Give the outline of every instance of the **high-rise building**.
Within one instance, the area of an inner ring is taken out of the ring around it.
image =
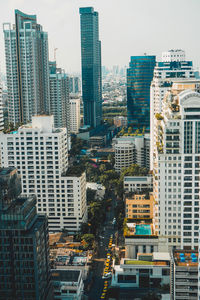
[[[0,82],[0,130],[1,132],[4,128],[4,121],[3,110],[2,95],[2,86]]]
[[[84,110],[84,124],[94,128],[101,124],[102,116],[102,88],[101,65],[101,43],[99,40],[99,31],[98,12],[94,11],[93,7],[86,7],[80,8],[81,32],[81,46],[82,68],[82,94]]]
[[[42,30],[42,26],[37,23],[36,15],[27,15],[18,10],[15,10],[15,24],[12,28],[10,23],[3,24],[5,47],[7,81],[8,93],[8,106],[9,122],[13,123],[14,125],[18,123],[26,123],[31,120],[32,116],[41,113],[49,113],[50,109],[49,96],[49,70],[48,47],[48,34]]]
[[[154,125],[154,119],[156,114],[162,113],[162,104],[165,93],[171,88],[172,84],[176,79],[185,78],[195,78],[194,74],[192,61],[185,61],[185,52],[182,50],[170,50],[167,52],[162,52],[162,62],[157,62],[154,71],[154,77],[151,86],[150,103],[151,101],[150,118],[151,145],[151,152],[150,156],[151,160],[151,164],[150,168],[153,169],[153,156],[155,152],[155,147],[156,149],[154,134],[155,130]]]
[[[8,167],[12,166],[17,168],[21,176],[22,182],[22,194],[26,196],[37,195],[37,209],[39,213],[44,213],[48,215],[49,231],[58,231],[64,228],[71,232],[75,232],[79,230],[82,223],[87,220],[86,193],[86,177],[84,172],[80,170],[78,172],[68,170],[68,149],[67,128],[54,128],[53,116],[46,116],[33,116],[32,123],[22,126],[16,131],[6,134],[0,133],[0,139],[1,147],[0,152],[2,167]]]
[[[199,186],[200,162],[200,123],[199,119],[200,113],[200,80],[184,79],[178,82],[174,82],[171,91],[168,91],[164,97],[162,114],[159,118],[155,119],[156,134],[155,135],[157,148],[155,153],[153,175],[154,173],[154,194],[155,202],[158,203],[158,232],[161,237],[165,237],[169,248],[171,247],[193,249],[198,247],[199,225],[199,200],[200,190]]]
[[[70,131],[73,133],[78,133],[80,126],[80,99],[70,99]]]
[[[127,110],[128,126],[132,126],[135,129],[141,128],[141,130],[144,126],[146,130],[150,131],[150,88],[151,82],[153,78],[153,71],[154,71],[156,56],[131,56],[131,60],[129,64],[129,68],[127,70]]]
[[[54,125],[56,128],[60,128],[67,127],[68,133],[70,133],[70,114],[69,93],[69,78],[61,68],[57,68],[56,66],[56,62],[55,61],[53,62],[49,62],[49,69],[50,97],[50,111],[54,116]]]
[[[80,91],[80,78],[76,76],[72,77],[70,77],[69,80],[69,92],[73,94],[78,94]]]
[[[21,299],[28,300],[41,300],[52,299],[52,295],[49,253],[48,228],[47,219],[45,215],[38,215],[36,212],[36,196],[23,197],[20,194],[20,182],[17,174],[17,170],[12,168],[0,169],[0,257],[0,299],[5,300]]]

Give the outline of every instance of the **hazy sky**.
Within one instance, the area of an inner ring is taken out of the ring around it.
[[[185,50],[187,58],[194,61],[195,66],[200,66],[200,40],[199,36],[200,26],[200,0],[0,0],[0,17],[1,23],[8,22],[14,23],[14,9],[19,9],[26,13],[37,15],[37,21],[43,26],[43,30],[48,32],[49,42],[49,53],[50,59],[53,59],[53,51],[54,47],[58,48],[57,53],[57,66],[64,68],[68,72],[79,72],[81,63],[80,52],[80,24],[79,7],[88,6],[93,6],[95,10],[99,12],[99,24],[100,38],[102,42],[102,65],[110,66],[115,65],[128,65],[130,56],[148,54],[156,54],[159,60],[161,52],[173,48],[181,48]],[[4,56],[4,44],[2,27],[1,25],[0,40],[0,64],[2,71],[5,67]]]

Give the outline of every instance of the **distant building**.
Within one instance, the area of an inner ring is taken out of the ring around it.
[[[75,134],[79,132],[80,124],[80,99],[70,99],[70,131]]]
[[[54,116],[54,125],[56,128],[60,128],[67,127],[68,133],[69,135],[70,131],[70,113],[69,92],[69,79],[68,77],[61,68],[57,68],[55,60],[54,62],[49,62],[49,73],[50,95],[50,111]]]
[[[150,88],[151,82],[153,78],[153,73],[156,61],[156,56],[132,56],[129,64],[129,68],[127,70],[127,110],[128,126],[132,125],[133,129],[136,129],[145,127],[146,130],[150,131]]]
[[[101,64],[101,43],[99,40],[99,27],[98,12],[94,11],[93,7],[83,7],[78,11],[80,12],[81,28],[81,50],[82,72],[82,95],[84,110],[84,125],[88,125],[94,128],[100,125],[102,120],[102,87]]]
[[[175,250],[172,252],[171,265],[171,276],[170,280],[171,284],[171,300],[180,300],[184,299],[189,300],[194,300],[199,299],[198,296],[198,252],[193,250]]]
[[[48,215],[49,231],[59,231],[65,229],[72,233],[80,230],[81,224],[87,220],[86,191],[86,177],[85,172],[68,169],[68,147],[67,132],[66,128],[54,128],[53,116],[33,116],[31,124],[23,125],[16,131],[6,134],[0,133],[0,139],[1,147],[0,152],[2,167],[8,167],[12,166],[17,168],[21,176],[22,182],[22,194],[28,196],[37,195],[37,209],[39,213],[44,213]]]
[[[78,77],[69,77],[69,90],[70,94],[76,94],[80,93],[81,89],[80,88],[80,78]]]
[[[81,300],[83,295],[84,288],[83,277],[82,271],[78,269],[77,270],[63,269],[58,267],[57,269],[53,269],[52,272],[52,282],[54,290],[54,299],[65,300]]]
[[[133,192],[137,193],[138,192],[144,192],[148,190],[153,191],[153,177],[151,176],[124,176],[124,187],[125,193]]]
[[[115,152],[115,169],[118,173],[122,171],[122,169],[127,168],[133,164],[137,164],[142,167],[149,169],[150,165],[150,159],[149,155],[150,149],[150,139],[148,134],[144,134],[146,135],[136,136],[125,136],[118,138],[113,139],[113,141]]]
[[[125,197],[125,214],[126,218],[133,220],[133,222],[149,221],[151,223],[153,219],[153,215],[154,201],[153,196],[152,194],[148,195],[144,194],[134,194],[134,195]]]
[[[36,15],[31,15],[25,14],[19,10],[15,10],[15,24],[12,28],[10,23],[3,24],[5,47],[7,81],[8,93],[8,115],[9,121],[15,125],[21,123],[25,124],[31,120],[33,115],[50,112],[49,85],[49,70],[48,47],[48,34],[42,30],[42,26],[37,23]]]
[[[114,125],[118,127],[127,127],[127,118],[122,116],[117,116],[115,117],[114,118]]]
[[[0,169],[0,257],[0,300],[10,299],[41,300],[52,299],[49,253],[48,228],[47,219],[45,215],[38,215],[36,212],[36,196],[24,197],[20,196],[20,183],[18,178],[16,169],[10,168]]]

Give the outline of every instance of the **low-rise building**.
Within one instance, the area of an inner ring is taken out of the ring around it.
[[[101,201],[104,197],[105,193],[105,187],[101,184],[96,183],[92,182],[89,182],[86,184],[86,188],[88,188],[95,191],[96,192],[95,197],[97,199],[101,199]]]
[[[127,127],[127,117],[121,116],[117,116],[115,117],[114,118],[114,125],[118,127]]]
[[[125,208],[126,206],[125,212],[126,218],[131,219],[136,222],[140,222],[144,220],[146,221],[147,219],[151,224],[153,217],[153,208],[154,204],[153,195],[148,193],[146,194],[135,194],[130,197],[125,197]]]
[[[169,253],[161,253],[155,252],[151,254],[138,254],[137,259],[129,259],[129,258],[121,260],[120,265],[115,265],[114,268],[111,285],[113,287],[142,289],[149,288],[154,289],[158,289],[163,286],[170,284],[170,257]]]
[[[150,175],[146,176],[125,176],[124,179],[124,187],[125,193],[134,192],[140,192],[144,191],[144,192],[148,190],[151,191],[153,190],[153,177]]]
[[[57,269],[53,269],[51,274],[52,276],[52,282],[54,290],[54,299],[65,300],[81,300],[83,292],[84,286],[82,272],[81,270],[60,269],[58,267]]]
[[[194,250],[174,250],[172,254],[171,261],[171,300],[194,300],[198,299],[198,251]]]

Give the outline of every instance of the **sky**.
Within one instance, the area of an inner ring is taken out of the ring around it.
[[[102,43],[102,65],[109,67],[115,65],[124,66],[129,64],[130,56],[147,54],[152,55],[156,55],[159,61],[162,51],[174,48],[185,49],[187,59],[193,60],[195,67],[200,67],[200,40],[199,36],[200,22],[200,0],[0,0],[0,17],[1,23],[14,23],[14,9],[18,9],[29,14],[36,14],[38,23],[43,26],[43,30],[48,32],[49,44],[49,57],[51,61],[54,57],[54,48],[57,48],[56,54],[57,66],[63,68],[67,73],[80,72],[81,66],[80,35],[80,24],[79,7],[93,6],[95,10],[99,12],[99,25],[100,39]],[[1,71],[5,71],[3,26],[1,24],[0,37],[0,67]]]

